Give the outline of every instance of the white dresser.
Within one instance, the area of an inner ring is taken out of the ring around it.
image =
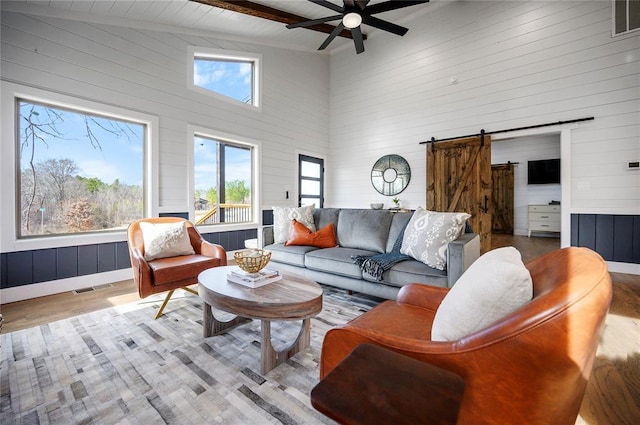
[[[538,231],[551,232],[561,232],[560,205],[528,205],[528,236],[530,237],[532,232]]]

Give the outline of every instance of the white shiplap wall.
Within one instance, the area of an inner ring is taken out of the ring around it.
[[[303,151],[327,157],[329,145],[329,56],[213,38],[207,33],[200,34],[158,31],[2,11],[1,80],[146,113],[158,118],[159,192],[157,210],[161,212],[188,211],[188,150],[192,149],[188,136],[188,126],[202,127],[261,142],[262,153],[260,198],[263,206],[269,207],[274,204],[293,205],[293,200],[285,200],[284,185],[295,186],[297,160],[295,151]],[[194,46],[255,53],[262,55],[262,110],[258,111],[189,90],[187,86],[188,46]],[[4,234],[12,233],[12,227],[7,224],[11,211],[4,211],[2,223]],[[10,111],[2,111],[2,126],[14,119]],[[11,182],[2,181],[2,190],[12,192]],[[2,146],[14,143],[10,136],[2,139]],[[12,251],[15,247],[4,244],[1,251]]]
[[[357,56],[351,48],[333,54],[331,60],[331,158],[328,175],[333,179],[335,190],[329,194],[328,205],[340,207],[366,207],[372,202],[384,202],[387,208],[391,201],[375,192],[369,180],[371,167],[379,156],[393,153],[402,155],[409,161],[413,172],[410,186],[399,196],[406,207],[414,208],[425,203],[425,147],[418,144],[433,137],[443,138],[479,132],[482,127],[488,131],[594,116],[596,120],[583,123],[571,130],[569,199],[563,199],[563,211],[574,212],[640,214],[640,172],[625,171],[626,160],[640,159],[640,32],[611,38],[611,3],[606,1],[526,1],[456,1],[402,23],[411,30],[402,38],[389,34],[377,34],[365,42],[366,53]],[[449,85],[449,78],[456,76],[459,84]]]

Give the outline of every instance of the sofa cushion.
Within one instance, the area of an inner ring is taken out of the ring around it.
[[[391,223],[387,242],[386,247],[386,252],[392,252],[394,245],[400,234],[410,220],[413,214],[412,212],[398,212],[393,214],[392,222]]]
[[[310,246],[286,246],[283,244],[272,244],[264,247],[264,249],[272,253],[270,261],[282,263],[300,267],[305,267],[305,254],[311,251],[317,250],[318,248]]]
[[[343,247],[372,251],[375,253],[385,253],[391,222],[393,217],[391,212],[384,210],[355,210],[345,209],[340,211],[337,230],[337,240],[339,245]]]
[[[492,250],[484,254],[469,267],[447,294],[436,311],[432,328],[431,340],[436,341],[451,341],[456,340],[484,328],[530,301],[533,295],[533,285],[529,271],[522,262],[520,253],[514,247],[505,247]]]
[[[318,208],[313,211],[313,216],[316,228],[316,229],[320,229],[331,223],[334,225],[334,232],[337,228],[337,227],[340,210],[339,208]]]
[[[433,268],[419,261],[411,259],[411,260],[402,261],[394,265],[391,269],[386,271],[383,276],[383,283],[391,286],[400,287],[410,283],[421,283],[444,287],[447,287],[447,272]],[[363,278],[368,281],[377,282],[375,278],[367,273],[363,273]]]
[[[442,270],[446,268],[446,252],[448,243],[458,238],[464,230],[465,222],[471,215],[463,212],[448,213],[444,212],[436,212],[425,210],[419,206],[414,213],[406,228],[400,252],[410,256],[432,267]]]
[[[313,232],[294,219],[292,222],[292,230],[288,239],[285,243],[285,246],[302,245],[311,246],[321,248],[330,248],[336,246],[336,241],[334,229],[334,225],[330,223],[317,231]]]
[[[158,223],[140,222],[144,245],[144,256],[145,260],[150,261],[156,259],[186,255],[193,255],[195,252],[191,244],[185,221],[171,223]]]
[[[315,208],[315,204],[298,208],[288,207],[273,207],[274,223],[273,230],[274,244],[285,243],[291,233],[292,221],[294,218],[314,233],[316,229],[313,217],[313,212]]]
[[[305,257],[305,266],[309,269],[327,272],[341,275],[358,279],[362,279],[362,274],[359,266],[353,263],[352,256],[361,255],[369,256],[377,254],[375,252],[352,248],[336,247],[315,250],[307,253]]]

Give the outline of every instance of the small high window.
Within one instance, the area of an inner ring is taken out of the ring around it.
[[[256,107],[260,107],[259,98],[260,56],[246,53],[192,48],[192,69],[190,73],[190,87],[202,93],[209,94]]]
[[[613,0],[613,34],[615,35],[627,33],[636,30],[640,29],[640,0]]]

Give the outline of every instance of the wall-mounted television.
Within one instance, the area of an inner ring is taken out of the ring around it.
[[[552,159],[528,161],[528,184],[560,184],[560,158],[557,159]]]

